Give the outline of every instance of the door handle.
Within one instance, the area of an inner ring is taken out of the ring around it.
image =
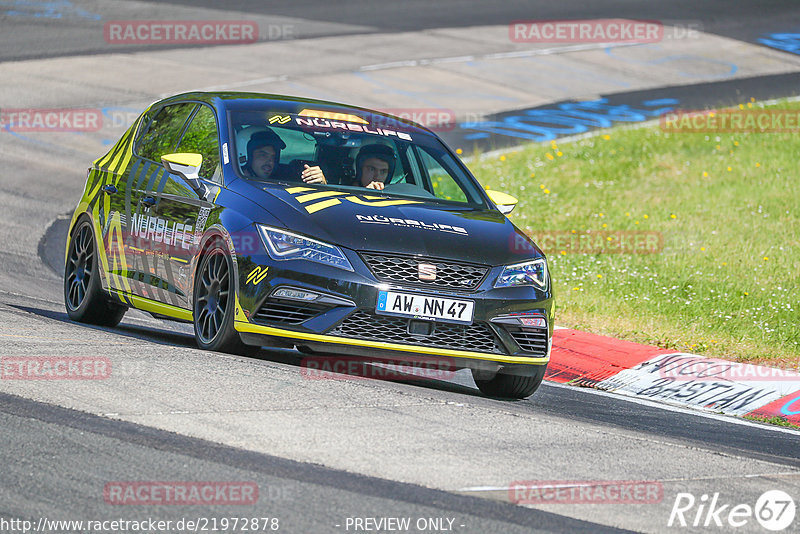
[[[115,194],[118,190],[114,185],[110,184],[103,186],[102,189],[107,194],[111,195]]]
[[[145,196],[139,200],[140,203],[148,207],[151,207],[156,204],[156,200],[154,197],[150,196]]]

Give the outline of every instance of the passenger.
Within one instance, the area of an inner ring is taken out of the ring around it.
[[[273,130],[267,129],[252,135],[247,144],[247,160],[241,171],[245,176],[261,180],[266,180],[273,176],[280,159],[280,151],[286,147],[285,143]],[[306,164],[300,176],[303,182],[326,184],[327,182],[321,169],[317,166],[312,167]]]
[[[356,166],[356,175],[355,180],[352,185],[365,187],[370,189],[383,190],[385,186],[385,182],[393,176],[395,166],[396,158],[394,151],[389,146],[378,144],[372,144],[361,147],[356,157],[355,168]]]

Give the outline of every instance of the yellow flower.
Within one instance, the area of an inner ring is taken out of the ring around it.
[[[738,141],[734,141],[734,146],[739,146],[739,142]]]
[[[727,171],[730,171],[728,172],[732,171],[732,167],[730,166],[729,166],[727,167]]]
[[[610,135],[606,134],[604,136],[603,134],[603,139],[606,140],[610,140]]]
[[[607,236],[607,241],[612,241],[613,239],[610,235],[608,238]]]
[[[501,155],[499,159],[501,160],[499,161],[504,161],[506,160],[506,156],[505,155]]]
[[[550,190],[548,189],[544,189],[544,194],[550,194]]]
[[[460,148],[457,148],[456,151],[457,154],[461,155],[463,152],[464,151]]]
[[[750,295],[749,294],[749,293],[745,291],[744,294],[746,296]]]
[[[646,214],[644,215],[643,216],[644,219],[648,219],[650,217]]]
[[[713,112],[709,112],[709,117],[713,117],[711,118],[715,117],[715,113],[712,111]]]
[[[739,104],[739,109],[742,110],[744,109],[744,105],[743,104]]]
[[[639,223],[639,221],[635,221],[635,224],[638,225]]]
[[[721,147],[720,145],[716,145],[715,149],[716,148],[718,150],[722,149],[721,148]]]
[[[530,175],[531,178],[535,177],[535,172],[532,172]]]
[[[573,287],[572,290],[574,291],[578,291],[581,289],[578,287]]]
[[[547,153],[546,156],[549,160],[553,160],[554,158],[552,154],[551,153]]]
[[[747,106],[748,108],[752,108],[753,107],[752,103],[748,103]]]
[[[604,228],[606,228],[608,226],[605,222],[602,226]]]
[[[757,168],[760,167],[760,163],[758,162],[757,161],[755,165]]]
[[[560,253],[562,255],[566,255],[566,251],[565,250],[561,250]]]
[[[768,261],[769,258],[766,256],[764,256],[763,259],[764,261]]]
[[[672,219],[676,219],[676,215],[675,214],[671,214],[670,217]]]
[[[750,100],[750,102],[755,102],[755,98],[753,97],[751,97]]]
[[[727,262],[722,262],[722,266],[726,266],[727,264]]]
[[[597,274],[597,278],[601,278],[603,277],[602,274]]]
[[[701,247],[700,249],[701,251],[705,251],[706,250],[705,247]]]
[[[630,212],[626,212],[625,215],[625,216],[630,217]]]
[[[604,213],[600,212],[602,213],[599,213],[599,217],[604,217]]]
[[[572,230],[571,233],[575,234],[576,232],[576,230]]]
[[[703,173],[703,177],[708,177],[709,173],[708,175],[708,172],[704,171]]]
[[[545,185],[544,184],[540,184],[540,189],[545,189]]]
[[[560,157],[564,154],[560,151],[558,151],[556,155],[559,157]]]

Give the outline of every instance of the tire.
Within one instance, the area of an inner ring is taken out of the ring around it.
[[[99,259],[92,223],[88,218],[82,217],[69,236],[69,246],[64,275],[64,296],[66,310],[70,319],[78,322],[113,327],[119,323],[128,308],[114,304],[101,288],[98,263]]]
[[[227,250],[220,240],[215,240],[203,254],[196,274],[193,295],[193,318],[195,338],[200,349],[252,356],[259,351],[260,347],[245,345],[234,328],[235,299],[234,295],[233,266]]]
[[[533,376],[524,376],[498,373],[492,379],[482,379],[476,378],[476,372],[473,370],[473,378],[480,391],[486,395],[492,397],[512,399],[523,399],[528,397],[534,393],[539,387],[544,377],[546,366],[541,366]]]

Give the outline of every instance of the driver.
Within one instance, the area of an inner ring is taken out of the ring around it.
[[[361,147],[356,157],[356,175],[355,180],[352,185],[365,187],[370,189],[383,190],[386,182],[394,173],[396,158],[394,151],[388,146],[380,144],[372,144]]]
[[[247,144],[247,163],[242,167],[242,171],[245,176],[261,180],[269,179],[273,174],[278,164],[280,157],[280,150],[287,148],[285,143],[272,129],[266,129],[252,135]],[[319,166],[312,167],[306,164],[300,176],[304,183],[317,183],[326,184],[327,182],[323,173]]]

